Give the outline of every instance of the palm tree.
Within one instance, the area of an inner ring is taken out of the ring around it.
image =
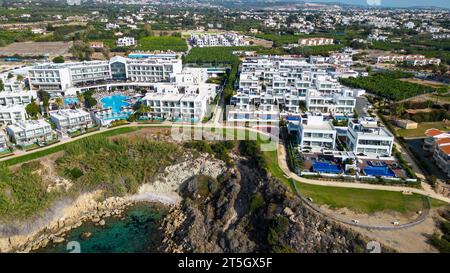
[[[144,115],[146,115],[150,113],[151,113],[151,107],[144,104],[141,104],[136,112],[136,114],[140,117]]]
[[[85,99],[83,94],[81,93],[77,93],[77,97],[80,104],[80,105],[84,105],[84,103]]]
[[[55,104],[57,105],[58,109],[59,109],[63,108],[64,104],[64,100],[61,98],[59,97],[55,99]]]

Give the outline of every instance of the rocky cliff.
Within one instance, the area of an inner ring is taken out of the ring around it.
[[[197,176],[185,182],[180,189],[183,199],[179,206],[172,208],[161,226],[166,232],[162,251],[173,252],[363,252],[366,245],[366,240],[356,233],[328,220],[317,214],[303,204],[301,200],[281,183],[265,172],[254,167],[250,167],[251,162],[239,160],[235,168],[231,168],[216,179],[205,176]]]

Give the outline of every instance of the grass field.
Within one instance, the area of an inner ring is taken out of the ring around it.
[[[233,51],[246,50],[255,50],[261,47],[254,47],[248,46],[250,47],[205,47],[201,48],[197,47],[192,48],[192,49],[186,57],[185,60],[186,63],[218,63],[216,64],[225,63],[233,63],[238,61],[238,57],[232,54]]]
[[[450,130],[450,126],[448,126],[449,124],[442,121],[438,122],[427,122],[419,123],[417,129],[401,129],[397,130],[398,135],[406,138],[411,137],[425,137],[425,131],[428,129],[435,128],[441,130]]]
[[[424,209],[422,196],[416,194],[412,195],[404,195],[400,192],[381,191],[377,190],[356,189],[335,187],[322,186],[307,184],[296,181],[299,190],[304,196],[312,198],[315,203],[321,205],[327,205],[331,208],[347,208],[358,213],[364,213],[369,214],[380,211],[394,211],[402,213],[409,213]],[[263,153],[268,166],[268,170],[283,183],[294,190],[291,182],[285,176],[278,164],[276,151],[271,151]],[[432,200],[432,205],[436,207],[445,205],[445,203],[438,200]]]
[[[138,41],[139,45],[137,49],[145,51],[165,51],[170,50],[178,52],[183,52],[189,50],[185,39],[179,37],[167,36],[162,36],[156,37],[147,37],[143,38]]]

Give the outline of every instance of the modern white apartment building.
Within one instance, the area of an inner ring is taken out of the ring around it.
[[[299,146],[302,151],[319,152],[327,151],[331,151],[335,149],[336,137],[337,133],[333,125],[331,120],[326,120],[324,116],[320,114],[314,113],[303,114],[300,118],[300,122],[298,128],[298,140]]]
[[[334,40],[331,38],[323,38],[320,37],[316,38],[305,38],[299,39],[298,44],[301,46],[313,46],[326,45],[330,45],[334,43]]]
[[[31,103],[32,99],[37,97],[36,96],[36,92],[34,91],[19,91],[15,92],[9,91],[4,91],[0,92],[0,106],[21,105],[26,105],[30,103]]]
[[[125,47],[134,46],[136,45],[136,41],[134,37],[120,37],[122,38],[118,38],[116,42],[116,46],[121,47]]]
[[[51,63],[38,65],[31,68],[28,73],[30,86],[30,90],[44,90],[52,94],[53,96],[62,95],[69,90],[78,89],[78,91],[84,88],[105,86],[109,83],[125,83],[129,84],[133,82],[146,84],[157,82],[169,82],[173,73],[180,73],[182,70],[182,63],[180,59],[135,59],[116,56],[107,61],[96,61],[56,64]]]
[[[200,47],[226,46],[248,46],[249,42],[246,41],[244,36],[235,33],[231,33],[219,34],[199,34],[201,35],[193,34],[191,35],[190,42],[193,46]]]
[[[21,105],[10,105],[8,106],[0,106],[0,123],[7,124],[13,124],[18,122],[23,121],[26,119],[26,114],[25,107]]]
[[[209,100],[208,96],[194,93],[147,93],[143,100],[144,103],[151,108],[151,115],[155,117],[166,119],[173,119],[177,121],[201,121],[206,114],[207,110],[208,100]]]
[[[439,65],[441,62],[441,60],[437,58],[427,58],[423,55],[417,54],[415,55],[384,55],[376,57],[375,59],[377,63],[393,62],[394,63],[405,62],[411,65],[416,66],[435,65]]]
[[[91,127],[94,125],[91,117],[89,113],[81,109],[61,109],[63,110],[54,111],[50,112],[50,118],[53,123],[55,123],[57,130],[65,133],[68,132],[74,132],[81,129],[86,129]]]
[[[163,60],[153,59],[128,59],[120,61],[117,59],[111,64],[111,68],[113,75],[119,75],[119,66],[120,62],[126,64],[126,78],[134,82],[148,82],[152,83],[157,82],[169,82],[172,74],[180,73],[182,70],[182,63],[180,59],[167,59]]]
[[[386,157],[391,157],[394,141],[394,137],[385,127],[381,126],[377,120],[373,118],[366,117],[358,119],[351,119],[348,124],[347,139],[347,147],[357,155],[366,156],[371,158]]]
[[[309,89],[306,98],[306,107],[308,111],[315,112],[319,112],[324,114],[328,114],[332,115],[339,114],[349,115],[354,113],[354,109],[356,104],[356,100],[353,96],[354,91],[344,89],[328,94],[322,94],[319,90],[315,89]]]
[[[235,108],[230,110],[228,116],[230,118],[241,117],[242,118],[254,116],[248,111],[257,111],[284,112],[294,114],[298,114],[305,105],[308,111],[321,112],[324,114],[332,114],[336,113],[347,114],[353,113],[355,102],[352,91],[348,91],[322,67],[306,62],[306,59],[294,57],[278,57],[260,56],[248,58],[242,63],[239,81],[239,88],[236,95],[231,98],[230,102]],[[243,111],[246,115],[242,115]],[[274,116],[272,112],[270,115]]]
[[[54,134],[49,123],[42,119],[38,120],[28,120],[16,123],[7,127],[7,133],[11,141],[21,146],[25,146],[40,142],[46,142],[50,141],[54,139]]]

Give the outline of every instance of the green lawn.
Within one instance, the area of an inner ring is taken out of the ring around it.
[[[416,194],[412,195],[404,195],[400,192],[395,192],[374,190],[356,189],[346,188],[326,187],[300,183],[296,181],[299,191],[306,196],[312,198],[315,203],[320,204],[325,204],[334,209],[345,207],[359,213],[366,213],[370,214],[380,211],[395,211],[405,213],[418,211],[423,209],[423,201],[422,196]]]
[[[423,209],[423,200],[421,195],[404,195],[399,192],[395,192],[375,190],[357,189],[334,187],[322,186],[307,184],[296,181],[297,186],[299,190],[304,196],[312,198],[314,203],[322,205],[327,205],[333,208],[347,208],[358,213],[365,213],[370,214],[379,211],[396,211],[402,213],[410,213]],[[290,188],[294,190],[292,183],[285,176],[278,164],[276,151],[263,152],[269,171],[282,182]],[[446,203],[432,199],[432,206],[437,207],[446,205]]]
[[[450,127],[446,125],[446,123],[441,121],[439,122],[427,122],[419,123],[417,129],[401,129],[397,130],[398,135],[406,138],[411,137],[425,137],[425,131],[428,129],[434,128],[445,131],[450,129]]]
[[[156,36],[154,37],[146,37],[139,40],[139,44],[138,49],[145,51],[165,51],[170,50],[178,52],[183,52],[188,50],[187,43],[185,39],[179,37],[167,36]]]

